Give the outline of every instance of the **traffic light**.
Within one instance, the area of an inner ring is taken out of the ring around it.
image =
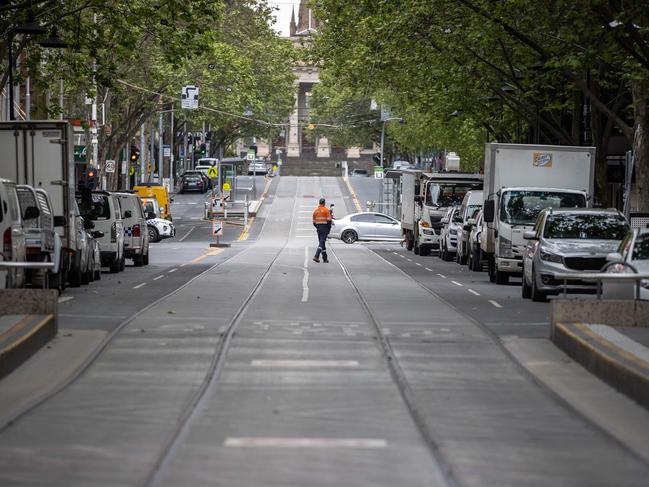
[[[92,166],[88,166],[81,174],[80,179],[78,183],[78,188],[81,190],[85,189],[92,190],[96,189],[97,181],[97,172],[96,168]]]
[[[381,163],[381,154],[382,153],[378,152],[372,156],[372,158],[376,165],[380,165]]]
[[[130,159],[131,163],[136,163],[139,159],[140,155],[140,151],[137,148],[133,147],[131,149]]]
[[[201,156],[205,156],[206,154],[206,144],[201,144],[200,146],[200,150]]]

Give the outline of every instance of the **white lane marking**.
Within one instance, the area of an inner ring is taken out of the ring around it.
[[[146,283],[142,283],[140,284],[139,284],[133,287],[133,289],[138,289],[146,285]]]
[[[152,280],[155,281],[161,279],[165,277],[164,275],[161,275],[156,277]]]
[[[58,300],[58,304],[63,303],[71,300],[75,298],[72,296],[66,296],[64,297],[59,297]]]
[[[189,219],[194,220],[200,220],[203,218],[197,217],[192,217]]]
[[[405,256],[403,255],[398,255],[400,256],[398,257],[405,258]]]
[[[498,308],[502,308],[504,307],[497,302],[493,300],[488,300],[488,302],[492,304],[494,307]]]
[[[473,294],[477,296],[480,296],[480,292],[479,294],[478,292],[474,290],[469,288],[468,291]]]
[[[308,235],[296,235],[295,238],[312,238],[312,236],[310,235],[306,236]]]
[[[178,268],[174,268],[170,270],[169,269],[168,273],[172,273],[178,270]]]
[[[412,262],[412,259],[408,258],[406,259],[410,262]]]
[[[374,449],[387,447],[387,441],[383,439],[363,438],[308,438],[286,437],[228,437],[224,443],[224,447],[273,448],[341,448],[364,449]]]
[[[184,263],[180,265],[180,267],[184,267],[190,264],[188,263]]]
[[[345,368],[350,367],[359,367],[359,362],[355,360],[292,360],[282,359],[280,360],[252,360],[250,364],[254,367],[283,368],[303,368],[326,367],[341,367]]]
[[[311,214],[314,213],[310,210],[299,210],[298,213],[307,213]]]
[[[417,263],[416,264],[416,265],[421,267],[422,265],[423,264]]]
[[[438,273],[437,275],[441,277],[442,278],[446,278],[446,276],[442,274]]]
[[[308,252],[308,247],[304,247],[304,264],[303,269],[304,273],[302,285],[303,287],[303,292],[301,302],[307,302],[309,297],[308,279],[309,279],[308,263],[309,259]]]
[[[463,284],[460,283],[456,281],[450,281],[454,284],[458,286],[463,287]]]
[[[183,237],[178,240],[181,242],[182,242],[193,232],[196,227],[194,226],[192,226]]]
[[[425,271],[426,270],[430,272],[432,272],[432,269],[425,267]]]

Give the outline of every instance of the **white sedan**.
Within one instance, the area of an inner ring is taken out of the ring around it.
[[[350,244],[359,241],[399,241],[403,240],[400,224],[396,219],[380,213],[364,212],[347,215],[342,218],[334,220],[329,237],[339,239],[346,243]]]
[[[649,228],[644,229],[635,229],[628,232],[624,239],[623,239],[617,252],[607,255],[608,267],[607,272],[620,273],[635,273],[632,268],[640,274],[649,274]],[[633,282],[623,283],[616,283],[604,281],[603,286],[604,296],[610,299],[631,299],[636,296],[637,290],[640,299],[649,300],[649,280],[642,280],[640,283],[640,289],[636,290],[636,286]]]
[[[163,239],[170,238],[174,237],[176,232],[175,227],[171,221],[165,219],[159,218],[155,218],[146,220],[148,230],[149,234],[149,238],[150,242],[157,242]]]

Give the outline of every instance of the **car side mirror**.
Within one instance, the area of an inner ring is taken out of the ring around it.
[[[131,218],[132,216],[132,212],[130,210],[126,210],[124,213],[123,219],[124,218]]]
[[[493,200],[488,200],[484,202],[483,215],[483,221],[488,222],[486,223],[491,223],[494,221],[495,213],[495,201]]]
[[[156,216],[155,212],[148,212],[147,215],[147,219],[155,219],[156,217]]]
[[[58,216],[54,216],[53,221],[54,228],[55,227],[63,227],[67,226],[67,221],[65,217],[60,215]]]
[[[416,196],[415,195],[414,200],[417,203],[421,203],[422,201],[422,200],[421,196]]]
[[[37,207],[33,206],[28,206],[25,210],[23,217],[24,220],[30,220],[38,218],[40,215],[40,211]]]
[[[84,229],[89,230],[95,228],[95,224],[93,221],[89,220],[84,220]]]
[[[476,225],[476,220],[473,218],[469,218],[467,221],[467,225],[472,226]]]
[[[102,238],[105,235],[103,231],[98,230],[91,232],[92,237],[98,239],[98,238]]]
[[[449,219],[445,217],[441,219],[441,223],[443,224],[447,224],[449,223]]]
[[[169,198],[170,203],[173,203],[174,202],[174,198],[172,197]]]
[[[606,261],[609,262],[622,262],[624,259],[621,253],[617,252],[613,252],[606,255]]]
[[[523,238],[526,240],[538,240],[536,234],[537,233],[533,230],[528,230],[524,232]]]

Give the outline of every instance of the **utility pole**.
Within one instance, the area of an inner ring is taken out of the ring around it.
[[[170,125],[170,135],[171,133],[170,140],[170,187],[173,192],[174,189],[175,170],[174,167],[175,160],[174,139],[175,134],[174,131],[174,105],[173,101],[171,106]]]
[[[159,100],[159,107],[160,107],[158,123],[158,166],[159,182],[162,182],[164,179],[164,162],[163,155],[164,157],[163,146],[163,124],[162,101],[162,97]]]
[[[145,182],[146,170],[146,141],[145,128],[145,124],[143,121],[140,128],[140,176],[141,182]]]
[[[155,160],[155,132],[154,123],[152,119],[150,122],[150,150],[149,154],[150,158],[151,171],[149,174],[149,182],[153,182],[153,174],[155,174],[156,161]]]

